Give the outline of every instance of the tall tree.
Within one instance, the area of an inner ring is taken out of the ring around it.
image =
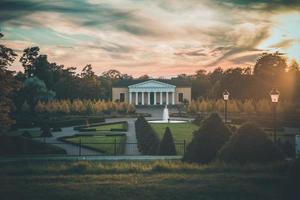
[[[24,83],[24,90],[25,98],[27,102],[30,106],[32,112],[34,112],[34,109],[36,105],[40,100],[44,101],[51,100],[55,97],[55,92],[48,90],[44,82],[37,77],[29,77],[31,78],[27,78]]]
[[[17,55],[12,49],[8,48],[3,45],[0,44],[0,134],[6,131],[14,122],[14,121],[11,116],[11,114],[14,104],[13,106],[13,102],[11,99],[13,92],[18,89],[20,85],[19,84],[17,80],[13,77],[13,71],[8,70],[8,66],[12,64],[15,59]],[[0,38],[2,38],[4,34],[0,33]]]

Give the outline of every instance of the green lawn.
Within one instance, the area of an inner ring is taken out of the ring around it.
[[[75,200],[93,200],[97,199],[106,200],[114,199],[131,200],[138,200],[142,199],[153,200],[184,200],[195,199],[218,200],[228,199],[233,200],[255,200],[264,199],[281,200],[286,199],[283,195],[285,187],[287,164],[261,165],[250,165],[240,166],[220,164],[200,165],[186,164],[179,162],[169,162],[165,161],[157,162],[92,162],[82,161],[80,162],[53,162],[19,163],[1,164],[0,169],[0,178],[2,183],[0,190],[2,200],[21,199],[28,199],[37,200],[39,199],[50,200],[70,199]]]
[[[151,125],[159,136],[161,139],[165,131],[165,128],[168,127],[170,128],[175,142],[183,142],[185,139],[188,144],[190,142],[193,136],[193,133],[194,131],[199,129],[199,127],[192,123],[154,123],[150,123]]]
[[[62,139],[68,142],[70,142],[74,144],[79,144],[81,139],[81,142],[82,146],[91,148],[107,154],[114,154],[115,143],[116,141],[117,146],[117,150],[118,154],[122,154],[123,152],[123,143],[126,142],[126,136],[72,136],[74,137],[69,137]]]

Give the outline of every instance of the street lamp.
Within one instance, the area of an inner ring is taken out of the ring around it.
[[[275,88],[273,88],[270,93],[271,100],[273,105],[273,118],[274,116],[273,120],[275,121],[273,121],[274,135],[274,143],[277,143],[277,105],[279,101],[280,92]]]
[[[229,99],[230,94],[226,89],[223,93],[223,98],[225,102],[225,107],[224,111],[225,119],[225,125],[227,122],[227,103]]]

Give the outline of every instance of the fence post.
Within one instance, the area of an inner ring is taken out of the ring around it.
[[[80,136],[79,150],[79,156],[81,156],[81,151],[82,141]]]
[[[183,152],[185,155],[186,147],[186,140],[184,140],[183,147]]]
[[[117,141],[115,137],[114,146],[114,154],[116,157],[117,153]]]

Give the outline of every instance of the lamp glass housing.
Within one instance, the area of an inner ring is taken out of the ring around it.
[[[226,89],[223,93],[223,98],[226,102],[227,100],[228,102],[230,94]]]
[[[270,95],[272,103],[278,103],[279,101],[280,93],[277,89],[273,89],[270,93]]]

